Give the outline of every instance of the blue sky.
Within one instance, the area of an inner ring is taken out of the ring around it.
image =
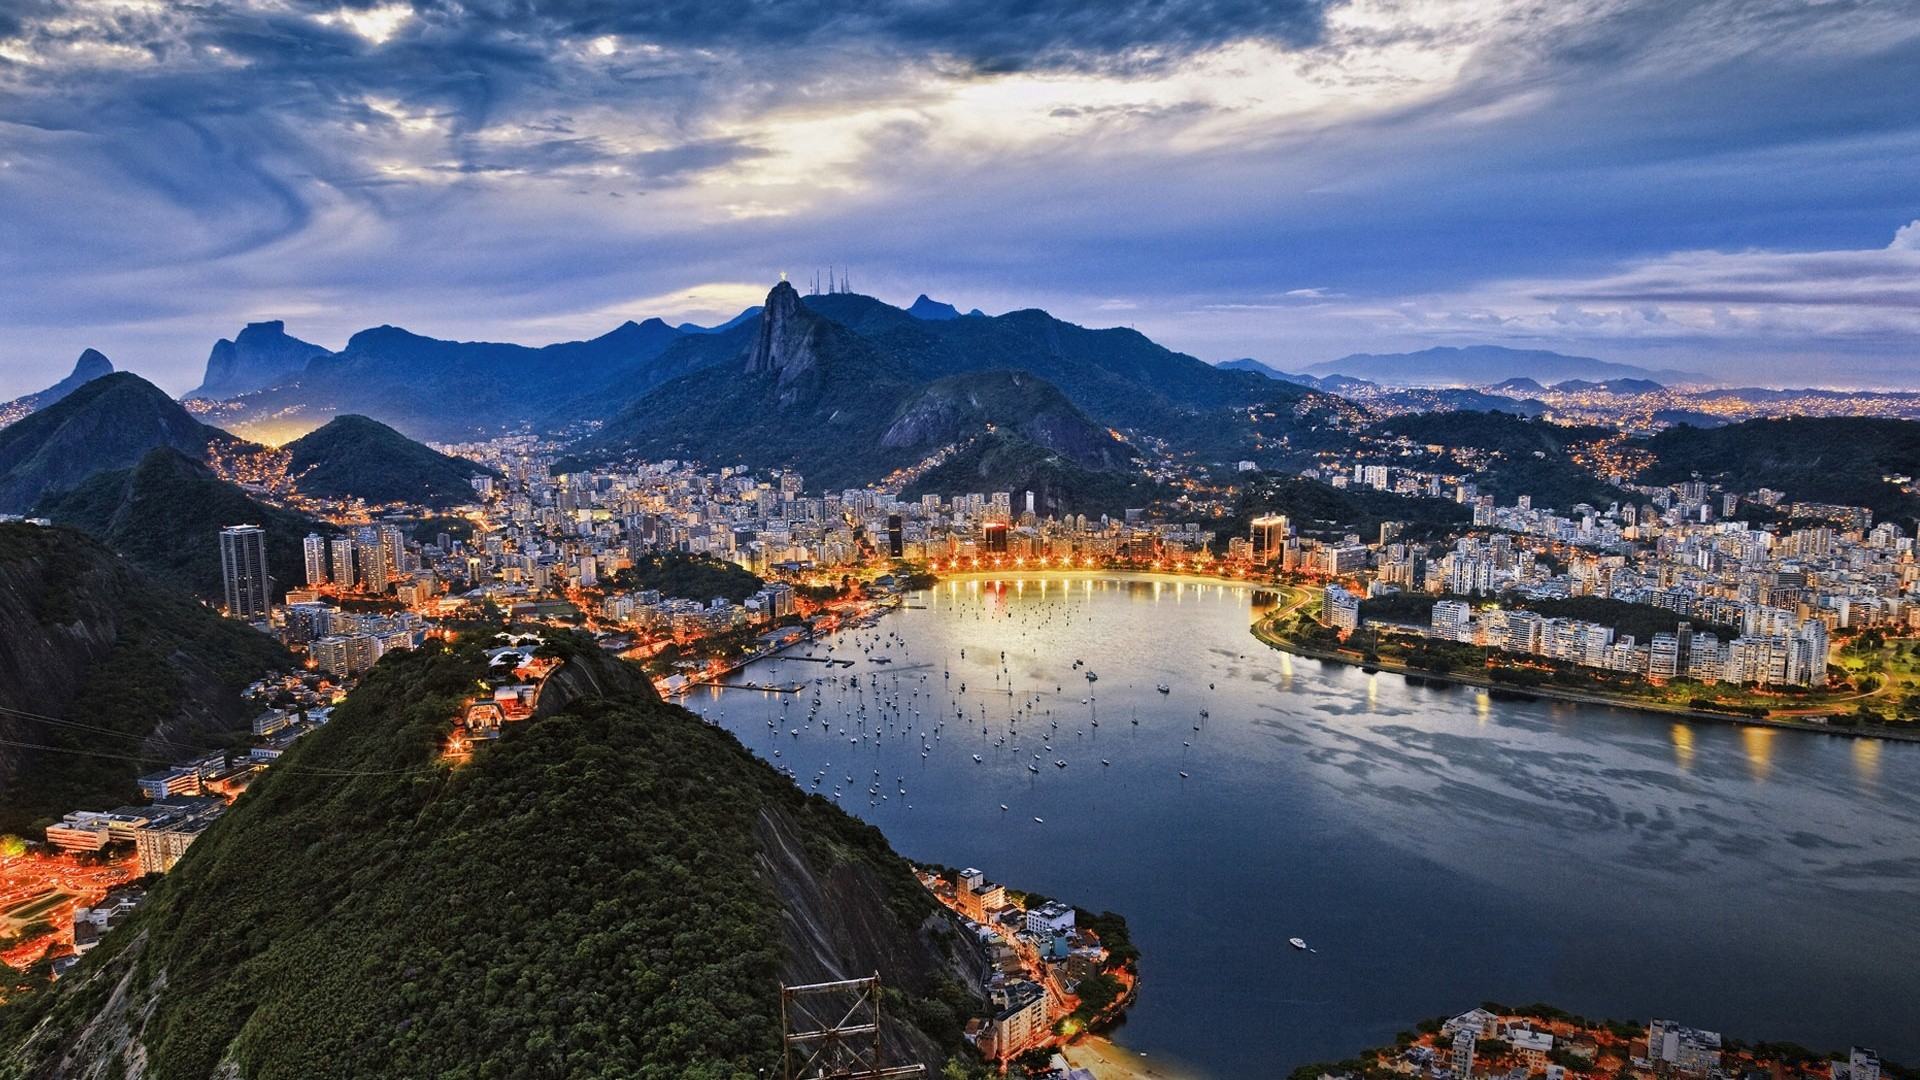
[[[253,319],[286,318],[291,333],[336,348],[356,329],[388,322],[438,336],[541,342],[596,335],[626,318],[719,320],[758,298],[783,269],[800,282],[825,265],[850,266],[855,288],[903,304],[920,292],[991,312],[1036,305],[1085,325],[1127,324],[1209,361],[1249,355],[1288,369],[1347,354],[1485,342],[1550,348],[1753,383],[1920,386],[1920,6],[1908,0],[1777,3],[1769,0],[1211,0],[1188,3],[1135,0],[671,0],[444,0],[341,5],[337,0],[16,0],[0,7],[0,399],[50,383],[89,345],[177,392],[195,385],[211,342]]]

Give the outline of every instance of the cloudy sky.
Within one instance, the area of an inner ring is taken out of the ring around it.
[[[1755,383],[1920,386],[1920,6],[1909,0],[769,0],[380,0],[12,0],[0,5],[0,399],[50,383],[89,345],[179,393],[195,385],[211,341],[264,317],[331,348],[357,329],[388,322],[438,336],[541,342],[596,335],[628,317],[718,320],[757,300],[784,269],[802,283],[826,265],[850,266],[855,288],[904,305],[920,292],[992,312],[1037,305],[1086,325],[1128,324],[1208,361],[1250,355],[1288,369],[1350,353],[1486,342],[1569,351]]]

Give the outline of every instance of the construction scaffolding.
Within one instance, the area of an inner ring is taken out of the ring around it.
[[[898,1080],[925,1076],[925,1065],[886,1066],[882,1041],[880,977],[877,973],[867,978],[793,986],[782,985],[781,1000],[784,1080]]]

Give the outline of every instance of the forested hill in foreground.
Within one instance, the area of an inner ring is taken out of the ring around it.
[[[220,747],[251,720],[239,691],[269,668],[290,669],[295,661],[277,642],[240,623],[222,618],[180,592],[154,584],[104,547],[74,530],[0,523],[0,708],[23,711],[0,716],[0,804],[0,833],[22,831],[76,808],[102,809],[137,800],[134,777],[201,749]]]
[[[958,1039],[968,997],[946,978],[944,916],[876,830],[790,783],[725,732],[659,700],[635,669],[572,637],[557,643],[567,661],[542,692],[541,718],[521,724],[456,768],[439,760],[452,717],[486,667],[478,646],[441,644],[385,657],[324,728],[304,738],[189,850],[140,911],[59,982],[0,1009],[0,1077],[122,1075],[164,1078],[514,1077],[756,1078],[780,1073],[779,984],[880,972],[889,987],[887,1035],[894,1062],[923,1061],[936,1076]]]

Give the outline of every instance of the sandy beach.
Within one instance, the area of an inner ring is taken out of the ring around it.
[[[1122,1048],[1103,1038],[1091,1037],[1069,1046],[1061,1052],[1071,1066],[1088,1069],[1100,1080],[1204,1080],[1202,1074],[1174,1062],[1152,1058]]]

